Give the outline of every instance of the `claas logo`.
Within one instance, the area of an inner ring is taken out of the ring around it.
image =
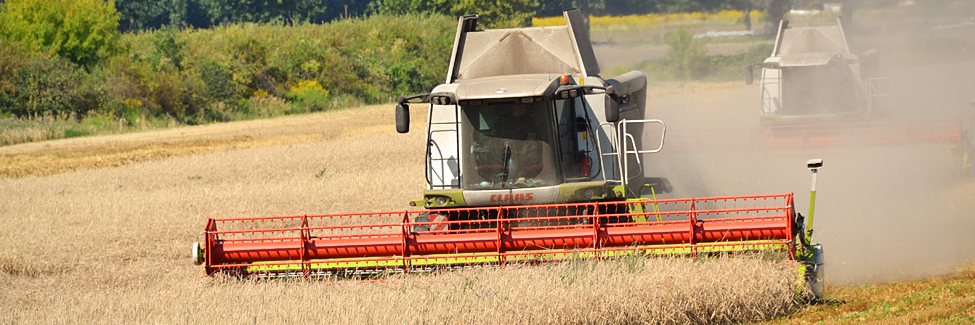
[[[522,194],[508,194],[490,195],[490,202],[494,203],[517,202],[524,202],[533,200],[533,193],[526,193]]]

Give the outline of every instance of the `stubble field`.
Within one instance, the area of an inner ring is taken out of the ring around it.
[[[286,322],[343,323],[622,323],[645,322],[688,323],[728,323],[766,319],[794,310],[798,277],[793,264],[755,259],[722,259],[704,262],[685,260],[627,260],[598,263],[583,261],[538,267],[514,267],[406,277],[379,283],[287,282],[249,282],[203,276],[202,268],[191,264],[190,245],[201,240],[206,218],[406,209],[408,201],[423,194],[422,131],[402,135],[394,133],[390,107],[370,107],[324,114],[85,139],[75,139],[0,148],[4,158],[25,161],[38,156],[69,161],[121,156],[153,145],[164,149],[136,161],[118,161],[107,167],[80,165],[43,176],[8,177],[0,181],[2,230],[0,236],[0,323],[282,323]],[[204,150],[187,149],[214,139],[240,139],[245,136],[257,143],[271,137],[280,143],[208,147]]]

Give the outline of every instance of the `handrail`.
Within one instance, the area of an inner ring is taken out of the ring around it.
[[[656,119],[634,120],[624,120],[619,121],[620,138],[622,141],[622,145],[617,151],[619,156],[621,177],[623,181],[624,188],[629,185],[629,181],[638,178],[643,172],[643,168],[640,159],[640,154],[656,153],[662,150],[666,136],[666,125],[663,121]],[[645,150],[638,148],[636,140],[627,130],[628,126],[632,124],[657,124],[661,125],[662,129],[659,143],[655,149]],[[638,172],[636,176],[630,177],[629,170],[629,154],[633,155],[638,168]],[[634,150],[628,149],[631,144]]]
[[[616,124],[612,122],[602,122],[599,126],[595,135],[597,141],[597,145],[600,149],[600,153],[598,156],[601,169],[604,165],[603,156],[618,156],[618,145]],[[610,145],[611,152],[602,152],[604,147],[601,142],[600,131],[610,140],[611,147]],[[611,181],[622,181],[622,179],[610,179],[608,173],[603,172],[603,180]],[[611,132],[605,132],[603,128],[607,126],[611,127]]]

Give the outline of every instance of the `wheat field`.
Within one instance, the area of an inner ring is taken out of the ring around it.
[[[0,179],[0,306],[0,324],[44,323],[362,323],[366,324],[487,323],[732,323],[773,318],[796,309],[799,277],[794,264],[774,260],[725,258],[703,261],[672,259],[601,261],[580,260],[561,264],[395,277],[380,283],[342,283],[315,281],[263,282],[204,276],[202,268],[191,263],[191,243],[201,241],[206,218],[407,209],[407,202],[423,195],[423,123],[414,123],[413,132],[403,135],[393,132],[391,107],[371,107],[362,109],[263,121],[221,124],[205,128],[198,127],[0,148],[0,154],[29,161],[34,153],[54,159],[93,159],[145,149],[148,142],[166,150],[146,153],[143,158],[103,166],[83,165],[43,174]],[[248,138],[266,143],[187,150],[211,139]]]

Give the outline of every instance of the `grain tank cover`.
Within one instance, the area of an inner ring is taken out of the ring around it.
[[[840,53],[849,54],[849,49],[840,25],[833,26],[807,27],[795,27],[786,29],[782,39],[782,47],[778,53],[782,54],[817,53]]]
[[[447,83],[488,77],[536,74],[569,75],[577,77],[595,76],[599,74],[598,66],[587,34],[582,23],[582,17],[578,10],[568,10],[563,14],[567,22],[566,26],[485,30],[475,30],[477,16],[461,16],[448,73]]]
[[[807,27],[791,27],[782,29],[777,51],[766,63],[776,63],[781,67],[793,67],[827,65],[837,54],[841,54],[845,57],[851,57],[849,48],[841,25],[831,26]]]

